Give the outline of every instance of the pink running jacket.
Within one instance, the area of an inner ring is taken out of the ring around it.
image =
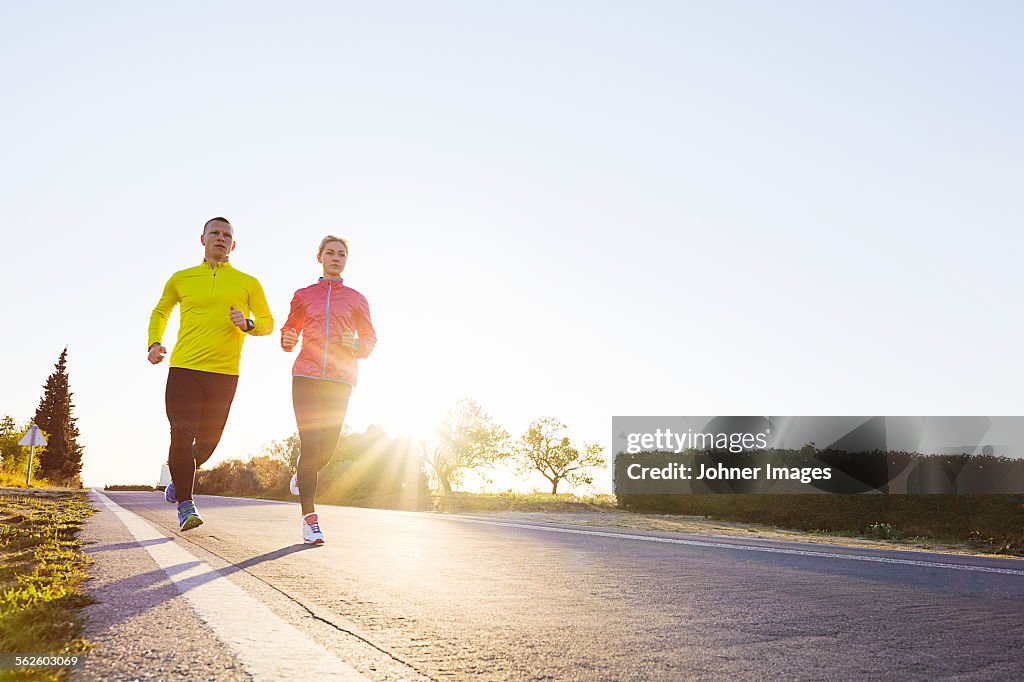
[[[337,381],[353,385],[357,383],[357,359],[367,357],[375,346],[376,338],[367,300],[361,293],[343,285],[342,279],[328,280],[321,278],[318,282],[295,292],[288,317],[281,330],[294,329],[301,337],[301,349],[293,365],[292,375]],[[351,353],[341,345],[342,333],[347,330],[355,332],[358,339],[357,352]]]

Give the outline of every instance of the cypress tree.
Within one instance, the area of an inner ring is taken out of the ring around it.
[[[74,405],[71,400],[73,395],[70,391],[67,370],[67,347],[65,347],[55,365],[55,370],[48,378],[44,387],[44,393],[37,408],[34,420],[35,424],[47,434],[47,446],[41,456],[41,474],[52,482],[70,483],[81,473],[83,449],[78,442],[79,433],[76,423],[76,418],[72,416]]]

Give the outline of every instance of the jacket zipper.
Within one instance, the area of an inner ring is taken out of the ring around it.
[[[331,298],[332,284],[329,280],[328,285],[328,291],[325,309],[325,331],[324,354],[322,368],[322,378],[326,379],[326,372],[328,356],[329,328],[329,311]]]

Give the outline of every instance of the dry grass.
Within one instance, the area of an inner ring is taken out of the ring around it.
[[[467,512],[500,512],[504,511],[525,512],[586,512],[617,511],[615,497],[611,495],[593,495],[580,497],[570,494],[553,495],[546,493],[517,493],[509,491],[496,494],[479,494],[456,492],[449,495],[441,495],[433,497],[433,510],[452,513]]]
[[[6,471],[0,470],[0,487],[7,488],[26,488],[25,481],[25,473],[13,473]],[[31,485],[31,489],[49,487],[49,483],[45,479],[33,477]]]
[[[0,651],[33,654],[77,654],[86,651],[90,646],[81,636],[79,609],[90,602],[79,590],[89,560],[81,551],[81,542],[74,536],[93,511],[82,492],[64,490],[33,493],[3,492],[0,496]],[[66,678],[67,670],[1,671],[0,676],[6,679],[58,680]]]

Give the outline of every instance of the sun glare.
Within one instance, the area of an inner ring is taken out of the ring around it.
[[[429,437],[433,433],[436,423],[440,420],[442,410],[436,405],[425,405],[409,393],[403,395],[393,396],[374,391],[374,396],[366,396],[362,415],[367,424],[375,424],[383,427],[388,434],[394,437],[408,438],[415,441]]]

